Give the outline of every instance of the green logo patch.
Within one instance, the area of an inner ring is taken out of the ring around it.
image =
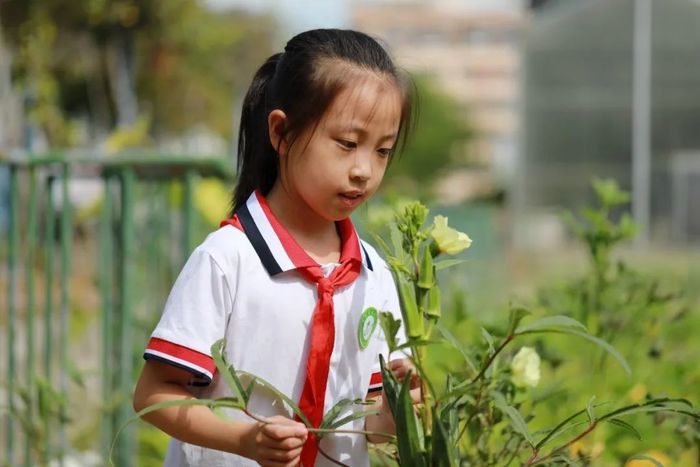
[[[371,337],[376,329],[378,322],[378,311],[373,307],[367,307],[362,314],[359,321],[358,332],[358,339],[361,350],[367,348]]]

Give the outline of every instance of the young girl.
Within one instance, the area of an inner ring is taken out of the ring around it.
[[[234,366],[265,379],[297,402],[314,427],[319,425],[325,412],[341,399],[364,399],[382,394],[378,355],[387,353],[385,338],[377,323],[377,311],[389,311],[401,318],[396,289],[389,269],[372,247],[359,240],[348,216],[377,190],[393,153],[405,135],[412,112],[406,83],[383,48],[367,35],[353,31],[313,29],[289,40],[284,52],[270,57],[256,73],[243,105],[239,145],[239,181],[234,194],[232,215],[193,252],[173,287],[163,314],[145,350],[146,363],[133,396],[136,411],[163,401],[230,396],[229,389],[217,373],[210,352],[211,344],[225,337],[225,355]],[[156,411],[143,418],[172,436],[166,466],[292,466],[300,463],[306,467],[333,465],[325,456],[353,466],[369,465],[365,436],[349,433],[328,435],[319,442],[271,393],[259,387],[253,393],[247,409],[266,422],[259,422],[235,410],[223,419],[204,406],[172,407]],[[381,413],[347,424],[343,429],[389,432],[395,430],[389,409],[376,397],[374,405]],[[389,364],[398,377],[404,376],[409,364],[404,359]]]

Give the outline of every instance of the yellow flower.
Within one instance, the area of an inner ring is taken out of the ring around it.
[[[627,395],[631,402],[636,403],[640,403],[645,399],[647,392],[645,385],[639,383],[630,389]]]
[[[470,247],[472,241],[466,233],[460,232],[452,228],[448,227],[448,218],[444,216],[439,215],[434,217],[434,227],[430,233],[440,253],[445,253],[453,255],[458,253]]]
[[[512,360],[511,365],[513,383],[517,386],[522,387],[528,386],[535,387],[538,383],[540,379],[540,357],[534,349],[529,347],[522,347]]]
[[[667,455],[662,452],[655,450],[651,450],[643,453],[643,455],[652,458],[665,467],[671,467],[671,459]],[[642,459],[634,459],[626,462],[624,467],[655,467],[656,464],[650,460]]]

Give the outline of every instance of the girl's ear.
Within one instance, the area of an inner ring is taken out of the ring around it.
[[[287,123],[287,118],[285,113],[279,109],[274,109],[268,116],[268,129],[270,141],[272,145],[278,152],[280,156],[285,156],[288,149],[287,142],[285,136],[285,130]]]

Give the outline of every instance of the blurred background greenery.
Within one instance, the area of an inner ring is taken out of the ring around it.
[[[539,311],[573,315],[593,308],[606,313],[608,336],[630,362],[634,372],[630,379],[582,343],[555,338],[534,342],[544,361],[542,384],[531,392],[531,403],[541,408],[532,426],[545,426],[590,399],[633,402],[649,394],[686,397],[698,404],[698,307],[700,283],[700,163],[698,134],[700,70],[700,4],[692,0],[448,0],[218,1],[176,0],[0,0],[0,290],[1,397],[0,464],[19,465],[71,458],[81,465],[101,465],[128,410],[128,393],[139,369],[141,351],[163,305],[168,290],[189,251],[227,215],[234,174],[239,105],[256,68],[295,32],[314,27],[352,27],[379,37],[415,79],[420,95],[420,122],[405,152],[393,162],[377,200],[354,216],[360,228],[388,202],[419,197],[475,241],[465,264],[441,279],[450,285],[448,323],[462,342],[482,346],[480,326],[497,331],[504,322],[509,301],[526,303]],[[639,235],[614,247],[609,265],[627,264],[596,305],[588,294],[598,263],[563,219],[563,209],[573,209],[575,219],[587,219],[579,208],[595,205],[590,180],[595,176],[616,178],[633,199],[608,213],[613,221],[632,211]],[[640,418],[643,441],[610,426],[579,446],[594,465],[620,465],[633,454],[658,450],[665,465],[700,465],[699,429],[671,421]],[[118,438],[118,465],[161,465],[167,438],[142,424]],[[434,367],[457,365],[460,359],[436,349]]]

